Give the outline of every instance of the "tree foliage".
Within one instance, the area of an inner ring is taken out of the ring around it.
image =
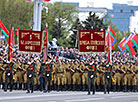
[[[68,41],[69,43],[70,38],[68,38],[70,31],[70,29],[76,17],[77,19],[78,15],[78,11],[76,7],[76,6],[68,4],[63,4],[60,2],[56,2],[52,4],[51,3],[42,5],[48,8],[48,12],[47,14],[45,10],[44,9],[42,16],[43,14],[42,19],[42,25],[45,25],[47,22],[48,26],[49,34],[53,36],[51,38],[57,38],[61,45],[64,46],[69,46],[69,45]],[[43,29],[46,27],[44,26],[42,27],[45,27],[41,29]],[[51,40],[53,39],[49,39]]]

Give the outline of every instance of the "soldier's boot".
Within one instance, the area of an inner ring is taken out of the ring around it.
[[[26,90],[27,88],[27,87],[26,83],[23,83],[23,90]]]
[[[131,87],[130,84],[127,88],[127,91],[130,92],[131,91]]]
[[[124,85],[124,92],[127,92],[127,85]]]
[[[46,84],[45,87],[44,93],[46,93],[48,90],[48,86]]]
[[[136,92],[138,92],[138,85],[136,85]]]
[[[4,90],[6,93],[7,89],[7,83],[5,83],[4,86]]]
[[[66,91],[67,89],[67,85],[66,83],[63,87],[63,91]]]
[[[85,85],[84,83],[82,86],[82,88],[83,86],[82,91],[85,91],[86,90]]]
[[[104,93],[105,95],[107,90],[105,86],[104,88]]]
[[[4,91],[4,83],[2,83],[2,88]]]
[[[58,85],[54,84],[54,90],[57,90],[57,86]]]
[[[34,85],[31,85],[31,93],[33,93],[34,89]]]
[[[73,84],[73,91],[75,91],[76,86],[77,85]]]
[[[113,85],[113,92],[116,92],[116,85]]]
[[[60,85],[57,86],[57,91],[60,91]]]
[[[133,87],[132,90],[132,92],[136,92],[136,85],[131,86]]]
[[[40,91],[43,91],[43,84],[41,82],[40,87]]]
[[[93,90],[93,94],[94,96],[95,92],[96,89],[94,85]]]
[[[22,90],[22,83],[19,83],[19,90]]]
[[[14,83],[14,90],[17,90],[17,83]]]
[[[117,90],[119,93],[120,91],[120,85],[118,85]]]
[[[81,91],[81,85],[77,85],[77,90],[80,91]]]
[[[34,91],[37,91],[37,86],[39,85],[35,84],[34,87]]]
[[[11,84],[10,87],[10,92],[12,92],[13,88],[13,84]]]
[[[100,85],[97,85],[97,90],[98,92],[102,89],[100,89]]]

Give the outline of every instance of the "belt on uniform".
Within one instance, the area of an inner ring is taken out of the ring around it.
[[[63,73],[65,72],[57,72],[58,74]]]

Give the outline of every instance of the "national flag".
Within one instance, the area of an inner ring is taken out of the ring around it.
[[[9,33],[9,63],[12,59],[12,55],[13,49],[13,45],[12,42],[13,44],[12,38],[12,34]]]
[[[132,46],[132,44],[131,40],[127,40],[129,41],[124,45],[127,49],[131,56],[134,56],[136,53]]]
[[[9,34],[9,32],[5,26],[0,19],[0,27],[8,36]]]
[[[131,44],[134,48],[134,45],[131,40],[133,35],[135,34],[133,33],[131,33],[127,39],[123,44],[123,47],[129,40],[130,42],[128,43],[132,43]]]
[[[115,33],[113,29],[109,26],[109,30],[111,35],[117,39],[116,33]]]
[[[112,29],[109,25],[108,30],[106,34],[106,46],[107,44],[108,46],[107,42],[108,44],[108,41],[110,39],[111,43],[110,41],[111,45],[113,51],[115,49],[114,44],[117,40],[117,37],[113,29]],[[108,40],[108,37],[109,35],[109,38]],[[108,48],[109,46],[106,47]],[[108,49],[107,49],[107,50],[108,50]]]
[[[19,28],[18,26],[16,33],[17,36],[19,33]]]
[[[14,28],[12,28],[12,35],[11,33],[12,37],[11,40],[12,38],[12,48],[15,44],[14,35]]]
[[[124,37],[120,42],[118,45],[118,47],[122,53],[126,50],[126,47],[123,46],[123,44],[127,39],[127,37]]]
[[[131,40],[138,50],[138,35],[136,34],[133,35]]]
[[[47,58],[48,48],[48,27],[46,27],[46,32],[43,45],[44,53],[43,59],[45,62]]]
[[[0,31],[8,38],[9,38],[9,34],[8,36],[6,32],[5,34],[5,31],[0,28]]]

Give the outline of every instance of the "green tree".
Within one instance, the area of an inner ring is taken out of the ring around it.
[[[51,39],[48,40],[52,40],[52,38],[57,38],[61,45],[62,46],[67,46],[65,47],[69,46],[69,45],[68,41],[69,43],[70,38],[68,38],[70,33],[70,29],[74,21],[78,16],[78,11],[75,5],[65,4],[60,3],[62,2],[56,2],[52,4],[51,3],[42,5],[48,8],[48,12],[47,14],[45,10],[43,10],[42,17],[42,30],[46,29],[45,28],[46,22],[48,25],[49,34],[52,35]]]
[[[26,2],[26,0],[0,0],[0,18],[4,23],[8,29],[12,26],[16,28],[19,26],[21,30],[22,29],[30,29],[29,23],[32,17],[33,9],[33,4],[31,3]]]

